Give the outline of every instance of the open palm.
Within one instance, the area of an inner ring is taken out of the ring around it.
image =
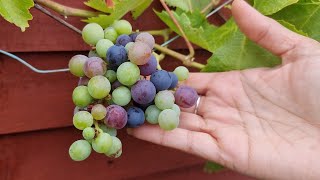
[[[192,74],[186,84],[195,88],[202,97],[199,106],[197,114],[193,113],[195,109],[186,109],[181,113],[180,127],[167,133],[156,126],[147,125],[128,132],[138,138],[198,155],[206,159],[214,161],[234,170],[259,178],[278,179],[320,179],[318,168],[320,164],[320,77],[320,43],[296,34],[284,28],[276,22],[260,14],[242,0],[235,0],[232,10],[234,17],[240,28],[249,38],[282,58],[282,65],[275,68],[259,68],[250,70],[208,74],[200,73]]]

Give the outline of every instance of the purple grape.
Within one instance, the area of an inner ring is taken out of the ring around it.
[[[175,97],[175,103],[179,106],[185,108],[189,108],[193,106],[196,102],[198,98],[198,96],[197,92],[193,88],[186,86],[180,86],[176,91],[174,95]]]
[[[140,104],[134,101],[133,100],[133,105],[136,106],[145,111],[150,105],[154,105],[154,101],[151,102],[147,104]]]
[[[117,79],[112,85],[112,91],[121,86],[123,86]]]
[[[107,126],[110,127],[117,129],[122,129],[127,123],[127,113],[124,108],[120,107],[122,106],[115,105],[111,105],[106,108],[107,109],[107,113],[105,118],[104,121]]]
[[[124,34],[122,35],[121,35],[117,38],[116,43],[117,45],[121,45],[125,47],[127,43],[128,44],[130,42],[132,42],[131,36],[130,38],[128,35]]]
[[[137,107],[130,107],[127,111],[128,118],[127,125],[128,127],[133,128],[141,126],[144,122],[145,120],[145,116],[143,110]]]
[[[178,82],[178,78],[177,75],[172,72],[169,72],[169,74],[171,78],[172,83],[171,84],[169,88],[169,89],[173,89],[177,86]]]
[[[78,86],[87,86],[90,79],[88,77],[84,76],[85,77],[80,77],[80,78],[78,82]]]
[[[136,84],[132,86],[131,91],[132,99],[139,104],[147,104],[153,101],[156,94],[156,89],[154,85],[150,81],[146,80],[139,80]]]
[[[170,86],[171,86],[172,82],[171,78],[168,72],[164,70],[157,70],[156,72],[151,75],[151,79],[150,80],[154,85],[155,86],[157,91],[167,90]]]
[[[107,52],[107,58],[108,66],[113,70],[117,69],[120,65],[128,60],[127,52],[125,48],[123,46],[119,45],[114,45],[109,48]]]
[[[105,74],[107,70],[107,66],[106,64],[101,58],[97,57],[90,57],[85,63],[83,68],[84,72],[87,77],[91,78],[98,75],[103,75]]]
[[[140,33],[133,33],[128,36],[132,39],[132,42],[135,42],[136,38],[139,34]]]
[[[144,76],[148,76],[155,72],[156,72],[158,63],[154,55],[151,55],[149,60],[146,64],[138,66],[140,70],[140,74]]]

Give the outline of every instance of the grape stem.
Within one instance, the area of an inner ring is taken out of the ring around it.
[[[160,1],[162,5],[165,9],[174,23],[176,25],[180,32],[182,37],[183,37],[189,50],[189,55],[187,57],[186,61],[190,61],[191,64],[191,61],[195,58],[193,58],[195,54],[195,53],[194,49],[192,45],[186,36],[185,33],[181,27],[179,23],[175,17],[172,12],[167,5],[164,0],[160,0]]]
[[[99,127],[98,121],[94,120],[94,124],[96,131],[100,133],[104,131]]]
[[[166,47],[163,47],[158,44],[155,44],[154,48],[160,51],[177,59],[178,59],[183,62],[184,65],[192,67],[199,69],[202,69],[206,66],[200,63],[196,62],[193,61],[194,58],[193,57],[191,61],[189,56],[186,56],[170,49]]]
[[[91,11],[81,9],[73,8],[66,6],[50,0],[35,0],[33,1],[44,6],[64,16],[74,16],[87,18],[90,17],[94,17],[98,15],[99,15],[99,13]]]

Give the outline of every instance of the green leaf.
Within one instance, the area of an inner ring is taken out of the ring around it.
[[[6,20],[11,23],[12,23],[21,28],[21,31],[25,31],[26,28],[29,27],[28,21],[33,19],[31,18],[33,18],[29,11],[30,8],[34,6],[34,4],[33,0],[0,0],[0,15]]]
[[[320,0],[301,0],[297,3],[292,5],[273,15],[272,17],[278,20],[283,20],[288,22],[292,24],[298,29],[308,34],[309,36],[310,37],[320,41]]]
[[[104,0],[90,0],[86,2],[83,3],[86,5],[96,10],[106,13],[111,13],[113,10],[113,8],[111,8],[107,7],[106,1]]]
[[[254,0],[254,7],[262,13],[262,14],[269,15],[273,14],[288,6],[298,2],[298,0]]]
[[[198,11],[196,11],[192,13],[187,13],[178,9],[174,12],[173,10],[173,13],[187,37],[191,42],[199,46],[212,52],[213,52],[216,47],[215,36],[217,28],[206,20],[205,16]],[[160,12],[156,12],[157,16],[168,26],[174,31],[178,34],[181,35],[180,31],[178,29],[166,11],[162,11],[160,14]],[[225,32],[220,32],[223,33]]]
[[[203,71],[212,72],[220,72],[234,70],[239,70],[258,67],[272,67],[281,63],[280,59],[251,41],[247,38],[245,36],[237,27],[233,19],[226,25],[230,27],[223,27],[232,29],[237,28],[237,30],[231,32],[224,36],[222,40],[225,39],[223,44],[215,50],[214,55],[209,59],[207,64]]]
[[[192,12],[198,10],[200,11],[207,7],[210,3],[213,3],[215,5],[219,3],[219,0],[165,0],[166,4],[170,5],[168,6],[176,7],[182,9],[182,10],[187,12],[191,11]]]
[[[215,173],[220,171],[224,169],[224,167],[218,164],[213,162],[207,161],[204,168],[204,171],[208,173]]]
[[[143,3],[138,7],[133,10],[132,11],[132,15],[134,19],[136,19],[149,7],[153,0],[145,0],[147,1],[143,1],[145,2]]]
[[[135,18],[137,18],[137,15],[141,15],[143,11],[143,10],[147,9],[146,4],[150,5],[152,1],[153,0],[113,0],[115,6],[111,8],[107,7],[105,2],[101,2],[104,0],[90,0],[84,4],[88,5],[93,8],[98,10],[110,14],[100,14],[100,15],[96,17],[92,17],[85,20],[83,21],[90,23],[96,23],[100,24],[103,28],[105,28],[112,24],[115,20],[121,19],[124,15],[131,11],[135,11],[138,12],[134,14]]]
[[[307,36],[308,38],[308,34],[304,32],[303,31],[298,29],[292,24],[283,20],[279,20],[277,21],[285,27],[292,31],[304,36]]]

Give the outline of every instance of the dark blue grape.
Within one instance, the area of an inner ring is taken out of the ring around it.
[[[158,63],[154,55],[151,55],[149,60],[146,64],[138,66],[140,70],[140,74],[144,76],[148,76],[155,72],[156,72],[157,68],[157,65]]]
[[[127,127],[133,128],[141,126],[144,122],[145,120],[145,116],[143,110],[137,107],[130,107],[127,111],[128,118],[127,123]]]
[[[135,42],[136,38],[139,34],[140,33],[133,33],[128,36],[132,39],[132,42]]]
[[[155,86],[157,91],[167,90],[167,89],[171,86],[172,82],[171,78],[168,72],[164,70],[159,70],[157,71],[151,75],[151,79],[150,80],[154,85]]]
[[[151,102],[147,104],[140,104],[134,101],[133,100],[133,105],[136,106],[145,111],[150,105],[154,105],[154,101]]]
[[[108,69],[116,70],[121,64],[127,61],[128,61],[127,51],[126,50],[123,46],[119,45],[115,45],[113,46],[112,46],[108,49],[107,54]]]
[[[131,91],[132,99],[139,104],[147,104],[153,101],[155,97],[156,93],[156,89],[154,85],[150,81],[146,80],[139,80],[136,84],[132,86]]]
[[[132,42],[131,36],[130,38],[128,35],[122,34],[124,35],[121,35],[117,38],[116,43],[117,45],[121,45],[125,47],[127,43]]]
[[[173,89],[177,86],[178,82],[178,77],[176,76],[177,75],[172,72],[169,72],[169,74],[171,78],[172,83],[171,84],[169,88],[169,89]]]

